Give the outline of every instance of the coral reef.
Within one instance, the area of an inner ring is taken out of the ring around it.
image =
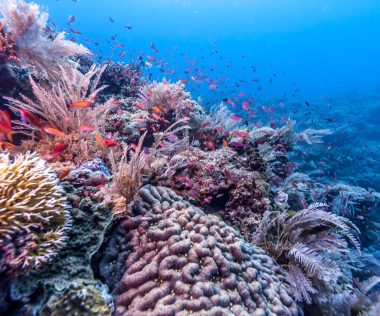
[[[90,316],[112,316],[112,299],[107,292],[107,289],[99,284],[82,280],[76,280],[71,283],[62,291],[50,297],[41,309],[39,315],[44,316],[57,316],[68,315],[77,316],[81,315]]]
[[[100,86],[107,85],[107,87],[104,91],[105,94],[110,95],[116,96],[120,98],[125,98],[138,97],[140,90],[143,86],[147,84],[143,79],[140,72],[140,67],[137,63],[133,61],[127,64],[110,61],[107,63],[107,67],[100,81]],[[114,84],[109,85],[110,81]]]
[[[347,219],[325,211],[327,205],[316,203],[301,211],[292,213],[267,212],[254,235],[254,242],[266,250],[282,265],[288,273],[287,277],[294,290],[294,294],[299,301],[305,301],[310,304],[312,300],[312,294],[318,293],[314,286],[324,286],[330,288],[338,285],[338,278],[344,275],[339,266],[340,255],[346,254],[348,246],[347,240],[359,250],[359,242],[356,236],[359,232],[358,228]]]
[[[11,288],[10,298],[18,307],[18,312],[14,315],[34,315],[44,303],[54,295],[60,296],[61,291],[76,279],[82,279],[85,284],[89,283],[92,288],[94,277],[91,265],[91,257],[98,249],[103,240],[105,232],[112,219],[112,210],[104,205],[100,191],[109,182],[110,174],[102,162],[98,159],[81,165],[68,173],[61,183],[71,207],[72,226],[67,235],[68,239],[65,247],[61,249],[51,263],[41,271],[30,273],[13,284]]]
[[[106,66],[100,67],[92,65],[84,75],[78,70],[77,65],[67,69],[60,68],[60,80],[47,88],[42,83],[38,83],[30,76],[30,82],[33,92],[33,99],[20,94],[21,100],[5,97],[15,114],[21,114],[21,120],[15,121],[15,131],[32,138],[23,142],[23,148],[35,150],[49,160],[72,160],[79,163],[92,158],[106,156],[105,148],[117,143],[108,138],[104,140],[99,134],[105,134],[106,118],[111,109],[115,106],[112,98],[101,104],[96,104],[97,96],[106,86],[98,87],[99,80]],[[77,108],[76,103],[81,104]]]
[[[299,121],[298,105],[280,103],[285,113],[279,121],[274,107],[247,96],[244,91],[206,110],[185,90],[185,84],[195,88],[207,81],[210,90],[217,90],[217,82],[203,75],[196,62],[188,66],[197,75],[173,83],[166,80],[150,82],[143,76],[142,67],[150,68],[155,61],[155,70],[165,72],[165,62],[142,52],[127,64],[109,61],[97,65],[86,48],[64,37],[37,4],[18,0],[2,0],[0,4],[0,75],[2,79],[0,95],[3,100],[0,115],[0,313],[11,316],[66,315],[302,315],[301,307],[309,315],[377,315],[379,307],[380,259],[378,226],[380,222],[378,209],[380,194],[368,184],[379,185],[370,172],[353,178],[350,172],[357,166],[363,171],[367,162],[377,171],[378,143],[373,135],[377,128],[380,107],[377,101],[370,105],[369,117],[355,111],[347,114],[354,121],[358,116],[364,122],[341,125],[305,101],[307,111]],[[364,134],[370,142],[364,146],[347,140],[345,129]],[[269,123],[263,123],[259,109],[261,105]],[[115,41],[111,48],[113,52],[124,44]],[[329,108],[339,121],[344,115]],[[72,15],[68,22],[69,27],[76,18]],[[336,180],[341,173],[346,182]],[[70,29],[70,33],[79,35],[78,30]],[[332,129],[339,137],[330,137]],[[336,147],[340,150],[338,155],[332,154]],[[159,52],[152,42],[153,53]],[[363,233],[359,243],[359,228]]]
[[[34,270],[47,264],[57,253],[59,249],[63,247],[67,239],[67,231],[69,224],[68,204],[54,172],[46,166],[46,162],[35,154],[28,153],[20,155],[13,159],[7,154],[1,153],[0,158],[0,246],[1,250],[0,261],[0,270],[2,277],[2,282],[8,277],[22,274],[29,270]]]
[[[266,196],[267,185],[260,172],[263,167],[259,162],[259,158],[253,149],[242,156],[229,147],[206,152],[196,148],[175,155],[169,160],[163,156],[150,165],[155,174],[155,178],[149,180],[153,183],[170,187],[193,204],[203,208],[208,212],[216,212],[225,220],[238,228],[245,238],[250,240],[252,232],[256,229],[264,212],[268,209],[270,202]]]
[[[163,187],[148,186],[142,188],[131,209],[132,216],[121,221],[112,239],[113,247],[108,247],[109,251],[103,258],[101,273],[106,282],[111,275],[123,268],[122,277],[114,290],[116,315],[189,315],[222,315],[226,314],[253,315],[297,315],[299,310],[292,298],[280,268],[261,250],[244,242],[236,231],[214,216],[205,214],[185,201],[171,190]],[[114,252],[116,244],[121,254]],[[126,260],[122,252],[128,253]]]
[[[46,76],[52,78],[59,78],[57,73],[59,64],[63,67],[71,67],[68,58],[90,53],[88,49],[83,46],[64,39],[64,32],[56,33],[47,27],[48,15],[46,12],[40,12],[40,7],[34,3],[27,3],[23,0],[5,0],[0,3],[0,12],[3,18],[1,31],[2,53],[7,55],[7,59],[20,62],[22,66],[26,68],[38,76]]]

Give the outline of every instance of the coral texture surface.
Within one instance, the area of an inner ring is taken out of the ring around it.
[[[227,225],[216,216],[207,215],[181,198],[168,188],[149,185],[141,188],[132,207],[133,216],[125,219],[120,222],[113,237],[117,242],[120,252],[109,264],[119,268],[123,266],[123,274],[118,284],[114,290],[116,315],[249,315],[299,315],[299,309],[290,295],[290,290],[280,269],[264,251],[245,242],[237,231]]]
[[[28,270],[38,268],[49,261],[65,243],[67,236],[65,229],[68,225],[68,205],[62,189],[58,184],[58,180],[54,172],[46,166],[46,162],[35,154],[25,153],[12,160],[8,154],[0,154],[0,161],[0,273],[6,275],[18,275]]]

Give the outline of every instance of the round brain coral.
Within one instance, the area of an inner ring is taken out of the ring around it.
[[[0,157],[0,275],[17,275],[29,270],[39,268],[56,254],[57,250],[64,245],[66,237],[66,230],[69,220],[68,206],[62,190],[59,186],[57,178],[54,172],[46,166],[46,162],[35,154],[29,153],[18,155],[15,159],[11,159],[10,155],[2,153]]]
[[[121,272],[120,278],[114,290],[116,312],[118,316],[139,315],[164,316],[185,315],[261,315],[296,315],[300,313],[279,266],[262,250],[245,242],[237,231],[227,225],[216,216],[207,215],[178,196],[172,190],[162,187],[154,187],[149,185],[142,188],[131,211],[134,216],[121,221],[110,240],[109,249],[101,264],[101,269],[105,280]],[[119,253],[115,254],[117,248]]]

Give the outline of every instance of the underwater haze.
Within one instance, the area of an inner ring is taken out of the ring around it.
[[[0,315],[13,316],[231,316],[380,316],[380,1],[374,0],[59,0],[0,0]]]
[[[111,36],[116,36],[117,41],[125,43],[127,52],[142,50],[148,54],[150,42],[156,43],[160,52],[159,56],[169,57],[167,61],[182,67],[184,63],[184,54],[193,59],[203,57],[205,66],[215,63],[214,75],[218,77],[222,73],[231,78],[231,82],[243,79],[248,81],[255,76],[250,66],[256,66],[265,91],[264,98],[290,96],[296,91],[304,98],[315,98],[355,90],[367,93],[379,88],[380,56],[380,3],[375,0],[356,1],[352,0],[280,1],[249,0],[241,1],[215,0],[204,1],[200,0],[184,1],[168,0],[114,1],[88,0],[74,1],[64,0],[56,1],[40,1],[50,8],[51,16],[62,28],[68,30],[65,24],[69,15],[76,15],[75,27],[82,31],[83,37],[102,43],[98,53],[105,59],[111,57],[117,60],[119,49],[112,55],[112,45]],[[272,84],[267,84],[273,74],[277,75]],[[131,31],[123,27],[128,24],[132,26]],[[181,72],[177,70],[173,78],[180,76]],[[217,56],[211,56],[211,51],[218,51]],[[114,18],[114,23],[110,23],[109,17]],[[230,63],[232,69],[225,69]]]

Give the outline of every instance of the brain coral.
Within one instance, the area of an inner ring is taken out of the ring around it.
[[[112,249],[108,255],[108,266],[103,262],[103,277],[107,279],[107,274],[114,275],[121,269],[122,275],[114,291],[115,299],[116,315],[209,315],[298,315],[300,311],[292,297],[281,270],[264,251],[245,242],[237,232],[215,216],[207,215],[178,196],[170,189],[148,185],[141,189],[131,211],[134,216],[123,220],[119,224],[110,243]],[[118,257],[113,257],[115,249],[119,249]]]
[[[10,275],[19,274],[24,271],[37,268],[49,261],[56,252],[64,243],[66,238],[65,229],[68,223],[68,216],[66,199],[62,195],[62,190],[58,185],[55,173],[47,167],[45,161],[35,154],[28,153],[17,156],[13,161],[8,154],[0,154],[0,275]]]

